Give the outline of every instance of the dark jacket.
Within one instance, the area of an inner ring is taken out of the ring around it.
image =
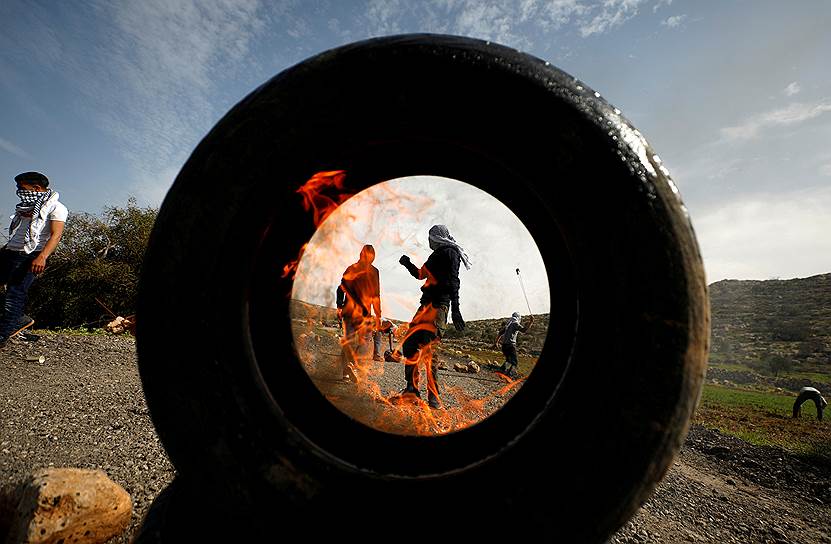
[[[451,246],[445,246],[434,250],[422,267],[418,269],[410,261],[406,266],[408,270],[415,278],[427,280],[421,289],[423,293],[420,302],[423,305],[430,303],[435,306],[439,305],[458,304],[460,283],[459,272],[461,257],[457,249]]]
[[[500,335],[502,338],[503,345],[508,344],[516,345],[518,332],[527,332],[528,328],[527,326],[522,326],[519,321],[511,318],[506,321],[501,330]]]

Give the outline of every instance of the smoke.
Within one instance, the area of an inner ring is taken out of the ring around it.
[[[401,255],[408,255],[417,266],[422,265],[431,252],[428,245],[428,228],[437,223],[446,224],[455,238],[468,252],[473,263],[472,270],[460,270],[460,299],[462,312],[467,320],[506,316],[527,306],[515,273],[517,267],[521,268],[534,313],[548,313],[550,306],[548,280],[543,260],[529,232],[518,218],[502,203],[487,193],[466,183],[444,178],[418,176],[398,179],[375,185],[346,200],[322,223],[309,242],[297,268],[292,297],[313,304],[334,307],[337,286],[346,267],[357,261],[362,247],[371,243],[376,249],[375,266],[380,270],[382,313],[394,319],[409,320],[417,309],[421,283],[413,278],[398,262]]]

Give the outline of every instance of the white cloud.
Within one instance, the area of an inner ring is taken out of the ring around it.
[[[221,83],[232,78],[246,67],[250,44],[265,27],[259,0],[215,0],[211,2],[153,0],[140,2],[102,3],[98,7],[109,24],[109,39],[89,64],[92,73],[80,78],[82,87],[93,103],[90,108],[98,118],[98,123],[114,137],[134,172],[136,191],[157,196],[160,190],[147,188],[159,184],[169,187],[170,179],[160,179],[152,183],[146,180],[180,167],[189,152],[223,112],[216,110],[216,95]]]
[[[580,32],[583,37],[587,37],[596,34],[600,34],[622,24],[636,15],[637,15],[639,6],[644,3],[644,0],[605,0],[602,5],[601,12],[595,16],[588,22],[581,24],[580,28]]]
[[[793,103],[784,108],[778,109],[753,116],[740,125],[722,128],[721,135],[725,140],[730,141],[748,140],[758,136],[761,131],[765,129],[792,125],[813,119],[823,114],[831,111],[831,102],[823,101],[815,103]]]
[[[672,4],[673,0],[658,0],[653,7],[653,13],[657,12],[660,9],[665,6],[668,7]]]
[[[663,25],[670,28],[676,28],[680,26],[687,16],[684,14],[678,15],[669,17],[660,23]]]
[[[0,149],[17,156],[26,159],[30,159],[31,157],[28,153],[17,145],[10,141],[2,138],[0,138]]]
[[[783,91],[786,96],[792,96],[800,92],[801,88],[798,82],[791,82]]]
[[[514,23],[517,19],[513,6],[507,7],[498,2],[489,3],[483,2],[467,2],[459,14],[455,22],[455,28],[459,34],[485,38],[519,47],[527,47],[531,44],[528,39],[516,34],[514,28]]]
[[[697,216],[694,221],[703,256],[708,282],[724,279],[756,279],[804,277],[831,271],[831,212],[831,187],[784,194],[763,194],[730,202]]]
[[[362,16],[371,35],[391,34],[412,26],[411,21],[415,21],[421,31],[464,35],[500,43],[520,49],[531,49],[535,47],[532,36],[548,33],[570,24],[575,25],[584,37],[595,34],[600,34],[620,25],[637,14],[637,8],[646,0],[606,0],[600,4],[590,3],[580,0],[518,0],[511,2],[496,0],[434,0],[422,3],[407,3],[400,0],[372,0]]]
[[[405,7],[400,0],[370,0],[367,10],[367,16],[372,26],[372,32],[375,34],[395,34],[401,32],[400,24]]]

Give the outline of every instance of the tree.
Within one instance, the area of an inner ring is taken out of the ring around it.
[[[129,198],[126,207],[107,207],[99,217],[85,212],[71,213],[66,224],[63,237],[56,252],[49,258],[46,270],[30,289],[29,312],[41,326],[99,326],[109,318],[107,312],[95,301],[96,297],[120,316],[134,314],[138,281],[143,255],[157,212],[156,208],[138,208],[135,198]]]
[[[764,363],[774,376],[778,377],[780,372],[784,371],[786,372],[792,370],[792,361],[779,354],[767,354],[764,358]]]

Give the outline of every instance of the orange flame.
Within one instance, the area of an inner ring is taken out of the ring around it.
[[[344,170],[316,172],[310,179],[295,191],[302,196],[304,210],[313,212],[313,223],[316,228],[341,204],[350,198],[354,194],[343,192],[346,175]],[[296,259],[284,265],[281,278],[285,278],[291,275],[291,280],[295,279],[297,268],[308,245],[308,241],[301,248]],[[334,197],[325,195],[324,191],[335,191]]]
[[[337,207],[353,195],[349,193],[343,192],[346,175],[344,170],[317,172],[302,186],[296,191],[302,195],[304,210],[313,212],[313,220],[315,227],[319,226]],[[335,191],[334,198],[323,193],[327,191]]]
[[[308,244],[309,243],[304,243],[301,248],[298,254],[298,258],[287,263],[283,268],[282,278],[285,278],[291,275],[291,280],[294,280],[297,270],[298,265]]]

